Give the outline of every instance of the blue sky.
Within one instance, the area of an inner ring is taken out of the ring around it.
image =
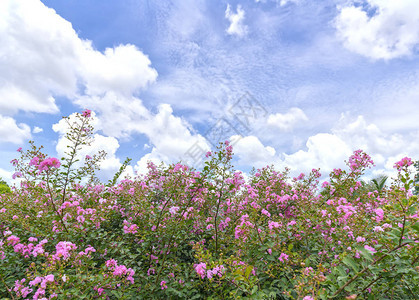
[[[223,120],[230,124],[223,136],[235,141],[236,166],[244,171],[274,163],[279,169],[289,165],[294,173],[305,172],[319,166],[324,173],[341,166],[353,150],[363,149],[373,157],[377,166],[373,174],[391,173],[393,163],[405,155],[419,159],[419,127],[417,117],[419,109],[419,2],[415,0],[315,1],[304,0],[214,1],[133,1],[5,0],[0,5],[0,156],[0,176],[9,180],[13,171],[9,161],[15,157],[17,147],[25,147],[30,139],[44,145],[51,155],[62,155],[65,144],[62,134],[66,130],[61,118],[88,107],[94,111],[97,131],[92,149],[85,149],[83,155],[104,148],[109,156],[102,166],[102,179],[112,176],[126,156],[134,158],[129,172],[144,171],[147,160],[170,162],[181,160],[194,164],[198,162],[188,155],[192,147],[209,150],[217,139],[208,137]],[[259,105],[259,112],[246,121],[230,108],[243,104]]]

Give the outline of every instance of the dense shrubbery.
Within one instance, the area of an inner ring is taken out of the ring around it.
[[[88,146],[91,138],[90,111],[86,110],[73,122],[68,119],[70,131],[67,135],[70,144],[66,157],[61,160],[49,157],[32,143],[28,151],[18,150],[22,157],[12,161],[16,169],[15,176],[23,178],[21,187],[3,194],[0,199],[0,298],[54,299],[86,298],[93,299],[240,299],[345,299],[411,299],[419,294],[419,246],[418,200],[412,193],[414,181],[409,169],[412,162],[406,158],[397,163],[398,176],[389,188],[370,192],[361,184],[360,177],[373,163],[367,154],[357,151],[348,159],[348,170],[335,169],[327,182],[319,183],[320,173],[315,169],[309,174],[289,179],[287,171],[278,172],[272,166],[257,170],[246,183],[241,172],[235,171],[231,165],[232,147],[224,142],[216,152],[207,154],[208,159],[201,172],[176,163],[167,167],[148,164],[148,174],[104,185],[95,178],[95,171],[104,154],[84,158],[84,167],[74,168],[80,148]]]

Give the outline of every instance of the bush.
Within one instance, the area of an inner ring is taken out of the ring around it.
[[[20,158],[12,161],[16,169],[15,177],[23,178],[20,187],[0,196],[0,297],[7,299],[27,298],[40,299],[70,299],[74,298],[105,299],[322,299],[332,298],[407,299],[419,294],[419,246],[418,200],[412,193],[414,182],[410,169],[411,159],[405,158],[395,164],[399,174],[391,186],[378,192],[371,192],[364,189],[360,179],[364,171],[373,165],[371,158],[359,149],[347,161],[348,170],[334,169],[329,180],[319,184],[320,172],[314,168],[310,174],[289,178],[288,171],[278,172],[273,166],[254,171],[248,181],[231,164],[233,152],[228,142],[222,143],[216,152],[208,153],[205,167],[199,171],[178,163],[166,166],[149,163],[147,174],[117,182],[122,169],[108,185],[101,184],[95,176],[99,163],[105,156],[104,152],[92,157],[79,158],[80,148],[88,146],[91,140],[90,111],[86,110],[73,121],[67,118],[69,147],[65,157],[60,160],[48,156],[32,142],[29,150],[20,152]]]

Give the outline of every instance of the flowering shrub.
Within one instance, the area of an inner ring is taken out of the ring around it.
[[[72,124],[68,118],[70,131],[66,134],[69,144],[66,156],[60,160],[48,156],[31,142],[29,151],[19,150],[20,158],[11,161],[16,169],[15,177],[22,178],[21,186],[0,196],[0,297],[8,299],[60,299],[77,298],[100,299],[203,299],[326,299],[330,298],[343,299],[384,299],[390,296],[394,299],[413,299],[419,294],[419,217],[417,196],[412,195],[415,183],[410,167],[411,158],[404,158],[395,164],[398,174],[391,186],[380,191],[369,192],[360,182],[365,170],[373,166],[371,158],[359,149],[348,160],[346,170],[336,169],[331,172],[328,180],[320,183],[321,172],[314,168],[311,173],[290,178],[287,170],[279,172],[271,166],[255,171],[247,181],[231,164],[234,149],[226,141],[216,151],[206,153],[207,160],[202,170],[195,170],[179,163],[164,167],[148,163],[148,173],[116,183],[122,168],[108,185],[100,183],[94,175],[99,163],[106,155],[102,152],[91,157],[79,158],[79,151],[90,144],[92,135],[91,112],[85,109]],[[83,160],[84,165],[75,169],[77,160]]]

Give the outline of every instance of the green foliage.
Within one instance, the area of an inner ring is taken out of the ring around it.
[[[0,194],[10,193],[11,191],[10,187],[8,186],[7,182],[5,182],[0,176]]]
[[[90,145],[92,130],[88,113],[84,113],[69,121],[68,150],[60,166],[33,144],[13,163],[22,176],[22,186],[0,197],[0,299],[33,298],[35,293],[49,298],[68,299],[80,298],[93,299],[351,299],[414,299],[419,293],[419,225],[417,196],[410,195],[416,181],[404,160],[398,163],[398,177],[387,187],[385,177],[372,180],[370,188],[361,184],[362,175],[372,162],[366,153],[357,150],[349,161],[347,170],[336,169],[330,173],[328,182],[319,185],[319,169],[290,179],[288,170],[278,172],[273,166],[254,171],[248,180],[232,166],[232,147],[227,143],[221,143],[216,152],[210,154],[201,171],[179,164],[157,166],[150,162],[147,173],[118,181],[129,163],[129,158],[106,186],[94,176],[104,153],[84,158],[79,155],[82,148]]]

